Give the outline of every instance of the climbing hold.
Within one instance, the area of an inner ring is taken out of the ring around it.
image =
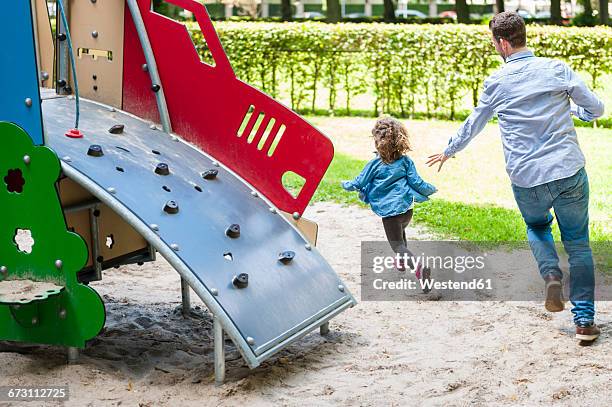
[[[65,41],[67,37],[65,33],[60,33],[57,35],[57,39],[60,41]]]
[[[233,277],[232,282],[233,285],[237,288],[242,289],[247,287],[248,283],[249,277],[247,273],[241,273],[238,275]]]
[[[114,125],[107,131],[112,134],[122,134],[124,130],[124,125],[122,124],[116,124],[118,125]]]
[[[172,200],[166,203],[164,207],[164,211],[169,214],[175,214],[179,212],[179,207],[177,202]]]
[[[57,85],[62,88],[66,86],[67,84],[66,80],[65,79],[61,79],[57,81]]]
[[[144,65],[143,63],[141,67],[144,72],[148,72],[148,65],[145,63]]]
[[[84,134],[78,129],[69,129],[65,134],[66,137],[73,138],[83,138]]]
[[[216,178],[218,174],[218,170],[214,169],[209,169],[201,174],[202,177],[207,180],[211,180]]]
[[[98,32],[94,30],[91,34],[93,38],[97,38],[99,34]]]
[[[87,155],[95,157],[100,157],[104,155],[104,153],[102,147],[99,145],[93,144],[95,145],[91,145],[88,150]]]
[[[240,235],[240,226],[237,224],[231,224],[226,230],[226,235],[231,238],[238,238]]]
[[[164,163],[158,163],[155,169],[155,173],[159,175],[165,176],[170,174],[170,172],[168,164]]]
[[[278,259],[279,261],[284,264],[289,264],[295,257],[295,252],[291,251],[284,251],[280,253],[279,252]]]

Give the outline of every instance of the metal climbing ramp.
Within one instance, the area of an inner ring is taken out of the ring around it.
[[[356,302],[343,283],[322,256],[281,213],[255,190],[230,170],[211,157],[177,137],[163,132],[141,119],[108,106],[81,99],[81,138],[66,137],[66,131],[71,127],[74,113],[74,101],[66,97],[45,99],[42,105],[47,144],[60,156],[63,173],[86,189],[125,220],[168,260],[220,321],[223,328],[237,346],[250,367],[254,367],[269,356],[303,335],[320,326]]]

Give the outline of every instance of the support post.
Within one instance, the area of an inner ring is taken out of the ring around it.
[[[96,216],[96,212],[100,209],[97,205],[95,205],[89,209],[90,223],[91,240],[92,264],[94,269],[95,275],[95,279],[92,281],[100,281],[102,278],[102,263],[97,260],[100,255],[99,232],[98,216]]]
[[[73,364],[77,362],[78,362],[79,356],[79,348],[75,347],[67,347],[67,358],[68,364]]]
[[[320,335],[324,336],[328,334],[329,334],[329,321],[324,323],[320,326]]]
[[[185,279],[181,277],[181,286],[182,308],[182,315],[187,318],[190,314],[190,289],[189,285]]]
[[[224,334],[222,326],[220,321],[215,315],[213,318],[214,346],[214,355],[215,377],[215,383],[218,385],[222,385],[225,379],[225,364],[224,341]]]

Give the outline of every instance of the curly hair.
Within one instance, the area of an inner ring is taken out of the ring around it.
[[[390,117],[383,117],[378,119],[372,131],[376,148],[383,162],[388,164],[393,162],[400,158],[405,153],[411,150],[411,146],[408,132],[406,128],[401,122],[394,118]]]
[[[509,42],[513,48],[525,47],[526,43],[526,30],[525,23],[522,17],[517,12],[505,11],[507,12],[502,12],[494,16],[489,23],[489,27],[497,41],[502,38]]]

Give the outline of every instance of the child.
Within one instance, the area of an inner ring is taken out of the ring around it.
[[[349,191],[359,191],[360,199],[369,204],[374,212],[381,217],[387,239],[393,250],[402,257],[408,256],[408,264],[415,272],[417,278],[428,280],[430,276],[430,269],[422,269],[421,264],[414,265],[412,261],[412,253],[408,250],[405,229],[412,218],[414,202],[423,202],[429,199],[428,196],[438,191],[434,186],[426,182],[419,176],[412,160],[404,154],[412,149],[406,127],[396,119],[388,117],[378,119],[372,131],[377,152],[377,157],[370,161],[354,180],[342,182],[342,187]],[[399,271],[405,271],[405,265],[401,263],[397,266]]]

